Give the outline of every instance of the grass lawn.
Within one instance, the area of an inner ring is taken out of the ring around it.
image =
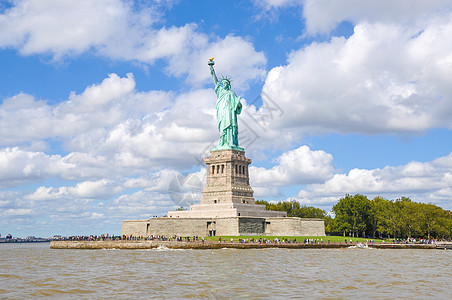
[[[290,239],[292,242],[295,238],[297,242],[302,242],[306,239],[319,239],[317,240],[323,239],[323,242],[326,243],[330,240],[330,242],[343,242],[346,238],[348,243],[351,238],[353,242],[366,242],[366,238],[362,238],[337,236],[210,236],[212,237],[205,237],[205,240],[210,241],[218,241],[220,237],[221,237],[222,241],[225,240],[230,242],[232,238],[234,242],[238,242],[240,238],[241,239],[247,239],[254,238],[255,241],[259,240],[259,238],[273,240],[277,237],[279,240],[286,239]],[[372,239],[376,242],[381,242],[384,240],[378,239]]]

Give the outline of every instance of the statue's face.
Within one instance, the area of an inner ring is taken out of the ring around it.
[[[227,90],[231,89],[230,88],[230,84],[229,81],[225,80],[222,81],[223,87]]]

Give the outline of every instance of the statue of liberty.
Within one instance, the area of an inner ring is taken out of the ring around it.
[[[240,99],[231,89],[230,79],[223,77],[220,84],[213,67],[214,63],[213,58],[211,58],[208,63],[215,85],[215,92],[217,96],[216,108],[217,114],[218,129],[220,134],[218,146],[212,149],[211,151],[231,149],[243,151],[244,149],[238,146],[238,130],[237,115],[241,114],[242,106]]]

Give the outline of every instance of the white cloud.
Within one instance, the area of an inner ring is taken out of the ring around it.
[[[130,176],[170,167],[189,167],[198,161],[202,152],[213,141],[217,140],[215,113],[215,96],[212,89],[194,90],[177,95],[171,92],[154,91],[146,92],[138,92],[134,91],[135,83],[132,73],[122,78],[115,74],[111,74],[100,83],[89,86],[80,94],[71,93],[68,100],[52,105],[44,101],[35,100],[31,95],[22,94],[6,99],[0,106],[0,142],[7,147],[0,149],[0,158],[3,162],[0,166],[0,186],[11,186],[32,180],[42,180],[53,177],[69,180],[96,180],[116,174]],[[46,154],[55,142],[61,145],[62,150],[66,154]]]
[[[46,101],[36,100],[32,96],[22,93],[4,100],[0,107],[0,145],[21,145],[25,142],[31,143],[50,138],[59,138],[64,139],[84,133],[111,127],[115,125],[128,117],[139,117],[147,113],[152,113],[152,109],[163,109],[168,106],[170,93],[154,91],[147,93],[138,93],[134,92],[135,82],[132,74],[128,74],[126,78],[121,78],[115,74],[111,74],[102,83],[89,86],[81,95],[71,93],[68,100],[55,105],[49,105]],[[143,108],[148,110],[143,112]]]
[[[39,221],[45,220],[54,225],[59,222],[66,223],[70,220],[71,224],[79,224],[90,225],[91,230],[102,225],[112,226],[104,222],[115,222],[119,227],[123,219],[149,218],[154,215],[164,216],[169,210],[177,208],[181,203],[171,196],[171,192],[187,193],[193,196],[195,182],[197,195],[200,196],[205,178],[205,169],[186,175],[191,179],[181,185],[177,191],[171,189],[171,183],[175,178],[184,177],[177,171],[165,169],[155,172],[151,172],[135,177],[127,177],[114,174],[108,178],[97,180],[79,181],[73,186],[41,186],[30,192],[25,189],[19,192],[4,191],[0,192],[0,204],[1,210],[0,215],[5,216],[0,222],[5,222],[18,216],[27,215],[39,216]],[[30,224],[38,221],[38,220],[29,220]]]
[[[33,215],[33,211],[30,209],[8,209],[4,211],[3,210],[2,215],[7,216],[26,216]]]
[[[3,100],[3,102],[0,106],[0,145],[10,145],[19,141],[23,142],[32,140],[41,139],[48,137],[49,132],[52,132],[55,124],[51,121],[54,117],[51,109],[45,101],[36,101],[32,96],[21,93],[13,97]]]
[[[75,165],[69,163],[59,155],[50,155],[40,152],[35,152],[25,151],[16,147],[14,148],[4,148],[0,150],[0,187],[4,188],[14,186],[25,183],[42,180],[46,178],[57,176],[63,178],[67,178],[68,174],[74,169]]]
[[[270,169],[266,169],[261,167],[250,167],[250,176],[252,185],[261,186],[287,186],[297,184],[304,184],[316,182],[322,182],[332,177],[334,169],[332,165],[333,158],[331,154],[326,153],[323,151],[311,151],[308,146],[302,146],[298,148],[284,153],[277,159],[278,164]]]
[[[266,72],[265,70],[266,58],[263,52],[256,52],[251,42],[237,36],[229,35],[222,39],[218,38],[210,43],[206,40],[196,44],[191,50],[172,57],[167,68],[168,73],[179,77],[188,72],[187,82],[196,85],[200,83],[213,82],[207,64],[208,57],[215,57],[215,68],[218,78],[222,75],[232,78],[233,89],[237,91],[241,91],[247,88],[250,80],[264,80]]]
[[[435,0],[425,1],[421,0],[401,1],[382,0],[378,1],[346,0],[339,1],[331,0],[317,1],[319,0],[304,0],[303,15],[305,19],[307,31],[310,33],[328,33],[336,27],[341,21],[351,21],[356,24],[364,21],[373,23],[378,22],[403,24],[407,26],[422,26],[429,21],[431,17],[436,15],[445,11],[451,11],[452,7],[449,0]],[[300,1],[291,1],[295,3],[300,3]],[[284,3],[289,1],[280,1]]]
[[[452,152],[448,156],[442,157],[430,162],[423,163],[414,161],[402,166],[387,166],[381,169],[366,170],[366,169],[351,169],[348,174],[336,174],[330,179],[323,183],[309,185],[298,193],[298,199],[304,203],[308,203],[312,205],[330,205],[335,203],[338,199],[346,194],[354,194],[358,193],[370,196],[381,196],[390,198],[409,197],[414,200],[427,203],[432,202],[446,209],[451,209],[450,197],[452,193],[450,187],[452,184],[452,168],[450,164],[452,157]]]
[[[196,24],[188,24],[178,27],[157,27],[161,17],[159,4],[141,5],[140,10],[134,9],[132,1],[110,0],[91,1],[87,0],[71,0],[55,2],[47,0],[38,1],[22,0],[15,2],[13,7],[0,14],[0,47],[7,47],[17,49],[24,55],[41,54],[52,54],[55,61],[87,52],[117,60],[135,61],[147,64],[154,64],[157,60],[164,59],[168,64],[167,73],[173,76],[186,78],[187,83],[199,86],[208,81],[209,73],[207,66],[207,59],[212,56],[217,56],[218,60],[228,61],[228,65],[224,64],[218,69],[233,77],[237,88],[247,88],[249,81],[264,79],[266,58],[263,53],[255,50],[252,43],[241,37],[229,35],[223,38],[209,36],[198,31]]]
[[[69,98],[70,99],[68,105],[72,108],[83,111],[93,111],[101,109],[108,105],[110,102],[114,102],[116,100],[120,100],[134,91],[135,85],[133,74],[129,73],[126,78],[121,78],[115,74],[109,74],[109,77],[103,80],[101,84],[88,86],[82,94],[78,95],[72,92]]]
[[[87,0],[69,1],[60,1],[56,2],[47,0],[37,1],[31,1],[21,0],[14,3],[15,5],[0,16],[0,28],[9,30],[0,30],[0,45],[19,48],[22,53],[27,55],[37,53],[52,52],[57,58],[69,54],[79,54],[92,48],[96,48],[105,51],[108,46],[120,45],[119,40],[128,47],[143,33],[145,28],[157,20],[151,9],[140,12],[132,11],[131,6],[120,0],[107,0],[91,1]],[[130,39],[126,39],[127,34],[130,34]],[[147,13],[150,17],[145,17]]]
[[[321,0],[265,0],[263,1],[254,1],[255,5],[269,12],[279,9],[293,9],[294,6],[302,6],[302,16],[305,20],[306,30],[309,34],[328,34],[333,30],[343,21],[349,21],[355,24],[364,22],[377,23],[396,23],[411,27],[425,26],[432,17],[435,18],[445,12],[450,12],[452,8],[450,1],[446,0],[432,0],[428,1],[420,0],[403,1],[381,0],[377,1],[365,0]]]
[[[29,200],[40,201],[48,201],[55,200],[70,201],[76,199],[95,200],[104,199],[108,199],[115,195],[119,194],[123,190],[122,187],[118,186],[116,182],[108,179],[103,179],[96,181],[86,181],[77,183],[74,187],[46,187],[42,186],[36,189],[36,191],[31,194],[24,197]]]
[[[263,198],[269,198],[267,197],[275,198],[279,198],[283,195],[282,194],[280,190],[277,186],[258,186],[252,185],[252,186],[254,193],[253,197],[254,195],[255,200],[259,200]]]
[[[263,89],[284,111],[284,117],[276,121],[272,125],[300,134],[328,131],[347,133],[386,133],[421,132],[430,128],[452,126],[449,115],[452,111],[452,106],[448,100],[452,97],[452,67],[451,60],[452,44],[448,38],[452,33],[452,23],[449,19],[444,22],[426,27],[421,33],[396,25],[390,25],[363,23],[356,25],[354,34],[348,38],[332,38],[330,42],[314,43],[291,54],[287,65],[274,68],[269,72]]]
[[[113,203],[107,206],[106,210],[109,214],[113,215],[120,221],[127,219],[147,219],[155,215],[162,216],[167,214],[167,212],[175,207],[174,203],[170,201],[167,194],[161,194],[143,191],[139,191],[132,194],[123,195],[115,199]]]
[[[340,1],[328,0],[324,1],[310,0],[301,1],[269,0],[254,3],[268,12],[286,13],[281,8],[293,10],[294,5],[302,7],[307,34],[330,34],[343,21],[350,21],[354,28],[354,33],[349,37],[330,37],[329,41],[319,42],[301,37],[310,44],[291,52],[286,65],[274,67],[268,74],[263,90],[284,111],[284,117],[272,122],[273,130],[268,130],[257,143],[268,147],[277,136],[281,147],[286,147],[296,139],[301,140],[305,135],[329,132],[374,134],[385,133],[421,133],[431,128],[451,127],[452,106],[448,100],[452,97],[452,44],[449,37],[452,33],[452,6],[448,0],[427,1],[417,0],[408,2],[400,1],[370,1],[350,0]]]

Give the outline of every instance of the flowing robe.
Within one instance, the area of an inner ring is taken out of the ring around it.
[[[215,92],[217,96],[217,100],[216,104],[218,127],[220,135],[219,147],[238,147],[238,130],[237,115],[241,113],[242,108],[242,104],[240,102],[240,98],[231,90],[227,90],[218,82],[215,87]]]

